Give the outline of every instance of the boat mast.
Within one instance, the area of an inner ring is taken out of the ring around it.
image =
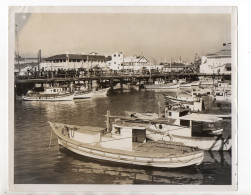
[[[106,122],[106,127],[107,125],[106,129],[107,127],[107,132],[110,132],[110,112],[108,109],[107,113],[106,118],[107,116]]]

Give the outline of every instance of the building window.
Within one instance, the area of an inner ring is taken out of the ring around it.
[[[169,116],[172,116],[172,114],[173,113],[169,112]]]
[[[113,63],[116,64],[116,62]]]
[[[114,57],[116,57],[116,54],[114,54]]]
[[[118,54],[118,57],[120,57],[120,54]]]

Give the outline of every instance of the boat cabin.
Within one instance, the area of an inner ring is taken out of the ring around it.
[[[58,94],[63,92],[63,88],[59,87],[48,87],[50,88],[45,88],[44,92],[42,93],[47,94]]]
[[[169,119],[175,119],[174,123],[173,124],[175,125],[188,127],[192,130],[191,131],[190,135],[192,136],[201,134],[205,132],[209,132],[211,130],[217,130],[215,129],[220,128],[221,124],[220,121],[223,119],[216,116],[205,114],[189,113],[190,110],[186,108],[178,107],[175,108],[170,106],[165,108],[165,117]]]
[[[102,136],[101,142],[101,146],[104,147],[108,148],[125,150],[130,151],[135,147],[142,143],[146,143],[146,126],[143,124],[139,124],[122,121],[119,120],[112,124],[112,128],[111,133],[106,135]]]
[[[77,141],[84,143],[91,144],[95,144],[99,143],[100,139],[100,137],[104,134],[105,130],[105,128],[101,127],[82,126],[69,126],[65,125],[62,129],[62,134],[67,136]]]

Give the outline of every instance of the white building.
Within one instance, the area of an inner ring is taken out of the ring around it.
[[[148,60],[143,56],[127,56],[127,57],[121,52],[117,52],[111,55],[112,60],[108,62],[109,67],[113,70],[138,70],[142,69],[146,64],[147,66]]]
[[[231,48],[226,47],[220,51],[213,53],[205,55],[207,56],[202,56],[201,61],[200,69],[200,73],[216,73],[214,74],[221,73],[231,73]]]
[[[92,69],[93,67],[97,67],[97,66],[101,68],[106,66],[107,62],[111,60],[111,56],[99,55],[93,51],[91,54],[61,54],[52,56],[45,59],[40,64],[40,69],[43,70],[49,70],[68,69],[76,69],[81,68]]]

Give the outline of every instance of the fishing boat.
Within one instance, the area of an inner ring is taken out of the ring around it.
[[[62,87],[48,87],[44,88],[44,91],[40,92],[36,92],[32,90],[28,91],[26,95],[21,97],[25,101],[69,101],[73,100],[74,94],[74,93],[64,91]]]
[[[145,85],[145,89],[151,89],[156,90],[154,89],[161,90],[175,90],[179,88],[180,84],[176,84],[168,83],[166,84],[159,84],[149,85]]]
[[[178,107],[172,106],[171,109],[165,108],[165,119],[158,117],[160,118],[151,119],[141,118],[139,114],[137,118],[133,115],[126,115],[127,117],[131,117],[132,119],[137,119],[137,122],[150,123],[155,125],[150,125],[147,129],[147,138],[148,138],[154,141],[162,140],[169,141],[181,142],[189,146],[193,147],[197,147],[204,150],[228,150],[231,148],[232,142],[230,137],[225,139],[222,135],[223,133],[223,129],[220,122],[225,118],[228,118],[232,116],[226,115],[200,114],[196,113],[191,113],[189,108]]]
[[[96,90],[93,91],[93,96],[91,97],[102,97],[107,96],[108,93],[110,89],[110,86],[109,88],[105,88]]]
[[[74,95],[74,99],[87,99],[95,97],[102,97],[107,96],[107,94],[110,88],[105,88],[103,89],[99,89],[95,90],[97,89],[90,90],[76,91]]]
[[[147,119],[151,120],[158,119],[159,117],[159,115],[155,113],[153,113],[149,111],[145,112],[146,113],[141,113],[135,112],[125,111],[125,115],[129,117],[133,117],[145,120],[149,120]]]
[[[187,101],[189,102],[200,101],[200,98],[196,97],[186,94],[181,94],[176,96],[172,96],[167,94],[162,94],[164,95],[166,100],[169,100],[175,102],[182,102]]]
[[[203,160],[204,156],[204,152],[197,148],[186,146],[181,143],[161,141],[156,142],[150,141],[147,142],[146,135],[146,127],[141,124],[133,124],[118,120],[112,124],[111,131],[101,127],[78,126],[74,125],[59,123],[55,123],[49,122],[52,129],[57,136],[59,145],[75,153],[96,159],[120,163],[154,167],[175,168],[184,167],[194,165],[199,165]],[[109,115],[108,120],[109,122]]]
[[[89,90],[87,91],[76,91],[74,95],[74,99],[88,99],[93,97],[93,90]]]
[[[186,127],[182,126],[172,125],[165,125],[162,123],[158,123],[160,124],[155,124],[151,126],[147,129],[147,138],[148,138],[154,141],[162,140],[167,141],[181,142],[188,146],[195,147],[197,147],[203,150],[214,150],[218,151],[223,150],[229,150],[231,147],[231,140],[230,138],[224,139],[221,135],[217,136],[207,137],[209,136],[203,137],[205,136],[192,136],[192,133],[191,128]]]

